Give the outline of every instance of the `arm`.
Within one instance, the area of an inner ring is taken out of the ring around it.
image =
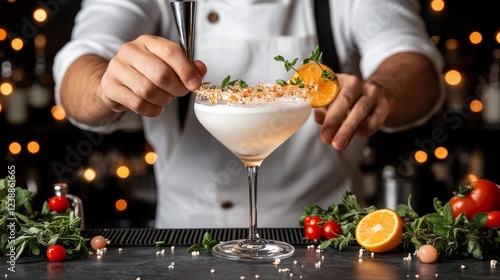
[[[115,120],[122,114],[107,107],[97,95],[96,93],[98,90],[101,78],[106,69],[108,62],[96,55],[85,55],[74,61],[68,69],[61,84],[60,93],[61,104],[69,116],[75,120],[82,123],[93,126],[98,126],[102,121],[109,120]],[[87,104],[81,107],[80,104]]]
[[[382,126],[390,128],[398,128],[414,122],[422,118],[430,112],[440,100],[441,94],[441,87],[440,78],[434,65],[427,57],[416,53],[401,53],[390,57],[384,61],[372,76],[367,81],[377,86],[380,90],[384,92],[390,107],[389,114]]]
[[[320,136],[323,142],[330,144],[336,149],[340,150],[344,149],[355,135],[359,137],[369,137],[383,126],[394,128],[410,124],[428,114],[440,100],[441,93],[439,76],[435,67],[425,56],[410,52],[403,52],[389,57],[381,63],[377,70],[364,82],[356,76],[344,74],[338,74],[341,87],[339,94],[336,99],[329,107],[316,110],[315,117],[316,121],[322,125]]]
[[[94,126],[106,121],[115,120],[125,111],[130,110],[138,114],[151,117],[161,114],[166,106],[175,97],[181,96],[201,86],[201,77],[207,72],[204,64],[200,62],[190,63],[182,50],[177,44],[162,38],[148,35],[144,35],[133,41],[122,45],[116,55],[109,62],[96,55],[84,55],[75,60],[68,69],[61,83],[60,94],[61,103],[69,115],[78,122]]]

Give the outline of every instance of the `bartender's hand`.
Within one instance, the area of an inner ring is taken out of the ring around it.
[[[315,121],[322,125],[320,135],[321,139],[324,143],[331,144],[336,150],[344,150],[354,136],[363,137],[368,137],[378,131],[385,121],[389,113],[390,109],[389,103],[383,90],[374,84],[369,82],[365,82],[356,76],[352,75],[338,73],[337,76],[341,85],[339,93],[335,100],[329,106],[315,109]]]
[[[316,109],[315,114],[315,121],[322,125],[320,134],[321,140],[338,150],[344,150],[354,136],[363,137],[368,137],[372,135],[383,126],[389,128],[395,129],[409,125],[423,119],[438,105],[442,95],[440,77],[432,62],[426,57],[420,54],[412,52],[402,52],[385,59],[373,74],[365,81],[353,75],[337,74],[340,84],[340,90],[338,95],[328,107]]]
[[[131,110],[138,114],[150,117],[157,116],[163,112],[166,105],[170,103],[173,98],[182,96],[200,87],[202,83],[202,78],[207,72],[206,66],[200,61],[190,62],[187,58],[185,53],[178,44],[160,37],[149,35],[143,35],[132,41],[122,45],[115,57],[111,59],[103,75],[96,94],[106,106],[116,112]]]

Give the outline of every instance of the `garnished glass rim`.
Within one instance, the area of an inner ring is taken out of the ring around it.
[[[221,88],[220,86],[210,86],[205,84],[199,89],[195,91],[197,99],[209,101],[211,105],[219,103],[224,103],[228,105],[235,103],[235,104],[258,103],[267,103],[276,102],[283,98],[301,100],[309,100],[308,89],[295,85],[281,85],[266,83],[262,83],[251,85],[246,85],[242,87],[237,83],[235,84]]]

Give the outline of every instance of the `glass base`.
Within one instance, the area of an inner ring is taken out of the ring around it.
[[[287,243],[279,241],[258,239],[259,240],[236,240],[220,243],[212,248],[212,254],[218,257],[235,260],[252,261],[258,260],[263,261],[273,260],[277,258],[282,259],[292,256],[294,252],[294,247]]]

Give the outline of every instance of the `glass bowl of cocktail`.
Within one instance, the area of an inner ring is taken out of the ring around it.
[[[196,116],[202,125],[220,142],[243,162],[248,171],[250,211],[248,239],[229,241],[217,245],[212,249],[212,253],[217,256],[236,259],[251,259],[264,260],[287,257],[293,254],[294,250],[293,246],[283,242],[272,240],[266,240],[260,237],[257,226],[256,194],[257,188],[257,177],[259,168],[264,159],[299,129],[308,120],[312,109],[307,89],[296,86],[284,86],[268,84],[244,85],[237,83],[233,86],[219,87],[203,87],[196,92],[197,96],[194,108]]]
[[[233,240],[217,244],[212,250],[213,254],[219,257],[240,260],[263,260],[282,259],[294,254],[294,246],[281,241],[264,239],[258,234],[256,200],[258,171],[262,162],[270,154],[298,130],[310,117],[312,108],[324,106],[332,101],[339,91],[339,84],[332,70],[318,62],[319,54],[313,62],[305,64],[298,69],[292,78],[293,82],[283,82],[279,84],[263,84],[247,85],[243,80],[235,80],[228,83],[229,75],[220,86],[213,86],[205,85],[196,91],[196,99],[194,107],[195,114],[202,125],[220,142],[243,162],[247,169],[249,192],[249,229],[247,239]]]

